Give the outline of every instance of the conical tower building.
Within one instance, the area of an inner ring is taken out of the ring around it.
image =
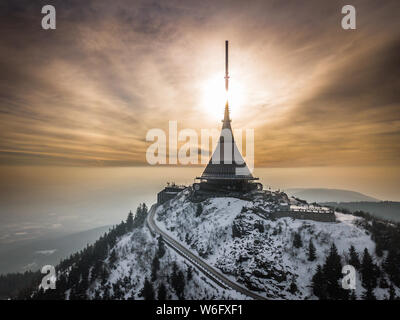
[[[195,189],[199,190],[230,191],[249,191],[263,186],[258,183],[251,183],[251,181],[258,180],[258,178],[253,177],[237,147],[234,138],[231,126],[231,121],[229,113],[229,104],[227,100],[225,107],[223,123],[221,133],[215,150],[201,177],[195,178],[201,180],[200,184],[195,184]],[[226,51],[225,72],[225,83],[226,91],[228,92],[229,83],[228,62],[228,40],[225,44]]]

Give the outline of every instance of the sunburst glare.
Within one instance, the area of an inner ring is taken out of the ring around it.
[[[242,86],[236,81],[230,81],[229,86],[229,92],[225,91],[224,74],[216,74],[205,81],[201,89],[202,95],[200,105],[201,109],[209,116],[215,119],[222,119],[223,117],[225,104],[228,99],[229,103],[232,118],[240,116],[240,111],[243,107],[244,103],[244,91]]]

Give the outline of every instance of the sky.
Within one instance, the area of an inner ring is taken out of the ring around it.
[[[168,132],[169,121],[177,121],[179,130],[220,129],[224,110],[224,41],[229,40],[231,126],[235,129],[254,129],[255,173],[266,188],[332,188],[358,191],[381,200],[400,201],[400,25],[398,0],[327,1],[313,0],[240,1],[210,0],[197,1],[47,0],[1,0],[0,5],[0,247],[44,237],[54,236],[120,222],[142,202],[154,203],[158,192],[168,180],[189,185],[203,170],[202,166],[150,167],[146,161],[146,151],[151,143],[145,139],[150,129],[159,128]],[[341,8],[349,3],[356,8],[357,30],[343,30]],[[41,29],[42,5],[55,5],[57,30]]]
[[[146,166],[145,153],[150,143],[145,139],[147,131],[154,128],[168,129],[168,120],[177,120],[179,129],[190,128],[197,130],[219,128],[224,106],[218,100],[224,84],[224,40],[230,40],[230,58],[232,126],[238,129],[253,128],[255,132],[255,166],[268,168],[303,167],[373,167],[394,168],[393,179],[399,177],[400,133],[400,25],[398,1],[317,1],[235,1],[100,1],[4,1],[0,5],[0,165],[83,166]],[[41,7],[46,4],[54,4],[57,14],[57,30],[41,29]],[[357,30],[341,29],[341,7],[350,3],[357,9]]]

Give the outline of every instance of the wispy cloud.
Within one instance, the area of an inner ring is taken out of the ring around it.
[[[342,1],[285,1],[254,1],[246,5],[241,1],[114,1],[112,5],[107,1],[54,1],[57,11],[57,31],[40,30],[42,1],[2,1],[0,16],[0,164],[112,165],[141,165],[145,163],[146,130],[156,127],[167,129],[169,120],[178,120],[181,126],[197,129],[217,126],[204,111],[200,89],[207,78],[223,70],[223,40],[231,39],[232,81],[240,82],[244,88],[246,99],[233,123],[236,128],[252,127],[256,129],[256,166],[372,165],[397,164],[399,156],[400,118],[398,42],[399,36],[398,1],[352,1],[357,8],[358,30],[345,32],[340,27]]]
[[[48,256],[51,255],[57,251],[57,249],[50,249],[48,250],[39,250],[34,252],[37,254]]]

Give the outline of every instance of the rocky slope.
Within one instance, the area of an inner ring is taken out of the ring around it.
[[[157,224],[166,232],[214,266],[236,281],[257,292],[264,293],[268,298],[279,299],[311,299],[315,298],[310,287],[312,278],[318,264],[322,265],[333,242],[338,249],[338,253],[343,257],[343,266],[348,258],[348,250],[352,244],[360,255],[366,247],[370,253],[375,254],[375,244],[369,233],[362,225],[363,218],[347,214],[335,213],[337,222],[321,222],[288,218],[272,219],[264,218],[260,213],[270,212],[286,195],[279,193],[273,193],[268,197],[263,196],[249,201],[232,198],[214,198],[204,201],[201,205],[201,214],[197,204],[188,200],[189,191],[187,190],[177,197],[157,209]],[[307,245],[311,239],[316,248],[316,259],[312,262],[307,260]],[[300,234],[303,245],[299,248],[293,247],[293,238],[296,233]],[[365,290],[362,286],[360,277],[358,274],[356,294],[360,298]],[[388,291],[378,288],[374,292],[377,298],[384,299]],[[374,256],[375,263],[381,267],[384,258]],[[292,282],[296,284],[297,290],[291,288]]]
[[[151,281],[155,294],[155,298],[157,298],[157,290],[162,283],[166,286],[166,299],[179,299],[171,283],[171,276],[173,273],[173,263],[176,263],[178,270],[182,271],[185,278],[184,295],[185,299],[216,299],[245,298],[234,292],[228,291],[221,289],[196,270],[192,269],[188,262],[169,247],[165,246],[165,253],[159,260],[159,266],[156,277],[152,279],[152,266],[158,245],[158,241],[151,234],[145,226],[135,230],[120,238],[113,249],[116,253],[116,260],[111,264],[109,255],[105,262],[110,266],[110,271],[105,281],[100,280],[94,281],[87,292],[89,299],[103,298],[132,299],[143,299],[142,291],[145,279]],[[189,268],[192,270],[192,278],[188,279]],[[118,292],[117,298],[114,296]]]

